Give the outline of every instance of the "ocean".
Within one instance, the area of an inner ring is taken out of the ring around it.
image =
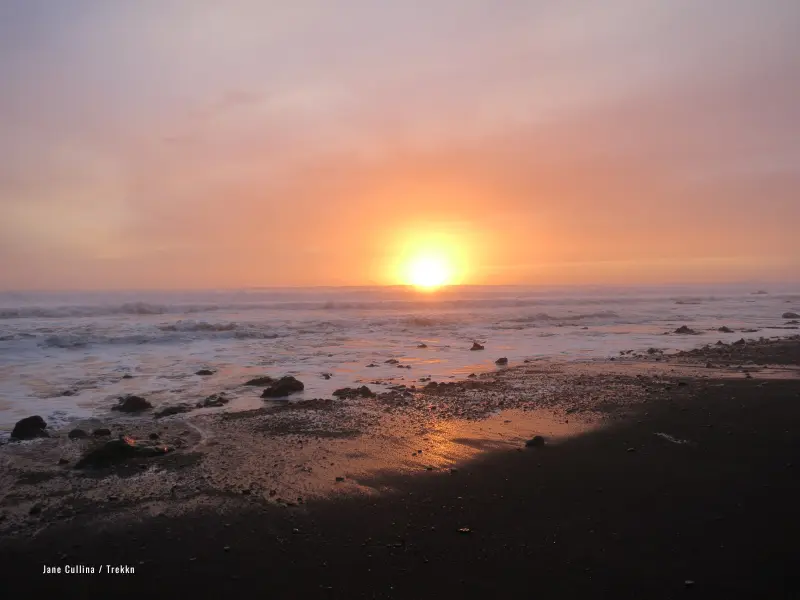
[[[617,356],[621,351],[657,348],[672,352],[718,341],[790,335],[783,313],[800,311],[800,286],[721,285],[625,288],[593,287],[552,288],[464,286],[425,292],[409,288],[250,289],[234,291],[71,293],[0,293],[0,430],[6,436],[16,420],[37,413],[55,425],[108,412],[122,393],[144,395],[156,405],[198,401],[222,390],[233,400],[223,408],[202,410],[246,410],[264,405],[258,390],[240,385],[252,376],[292,374],[305,383],[306,391],[292,398],[329,397],[334,389],[364,383],[378,391],[397,383],[411,385],[426,377],[441,381],[496,368],[495,359],[507,356],[511,367],[525,359],[593,360]],[[693,328],[699,335],[663,335],[683,325]],[[473,340],[485,344],[485,351],[470,351]],[[200,369],[214,369],[215,375],[205,377],[194,374]],[[735,329],[734,333],[718,333],[722,325]]]

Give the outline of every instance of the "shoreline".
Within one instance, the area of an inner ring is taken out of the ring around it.
[[[256,565],[252,554],[233,553],[238,546],[265,553],[284,568],[289,564],[280,550],[310,552],[322,562],[340,565],[336,577],[315,562],[306,578],[291,568],[271,581],[291,596],[295,585],[308,590],[311,579],[339,590],[366,590],[380,583],[379,572],[397,581],[397,590],[414,586],[396,575],[392,564],[377,566],[365,558],[363,542],[371,531],[394,532],[384,519],[424,520],[429,508],[434,529],[422,535],[449,565],[465,550],[464,561],[486,572],[482,548],[506,557],[510,570],[495,571],[502,587],[516,581],[513,568],[523,557],[507,547],[519,537],[513,526],[553,534],[571,542],[570,548],[594,548],[589,528],[572,531],[598,498],[627,527],[633,527],[615,504],[629,505],[634,496],[646,529],[655,527],[656,553],[668,572],[679,558],[667,557],[667,540],[648,503],[668,514],[671,509],[656,491],[675,501],[677,516],[696,515],[688,498],[693,490],[710,502],[728,488],[754,493],[763,485],[778,485],[783,497],[756,497],[758,502],[786,505],[799,497],[788,464],[800,464],[800,450],[784,432],[800,424],[798,410],[790,400],[799,394],[800,338],[752,343],[722,351],[702,348],[666,357],[626,355],[604,364],[558,365],[537,361],[478,379],[473,390],[457,382],[417,394],[347,403],[305,401],[243,413],[173,419],[161,441],[184,437],[187,443],[172,454],[145,460],[146,468],[85,475],[63,467],[33,468],[39,457],[24,453],[17,462],[8,461],[9,445],[0,449],[6,463],[2,509],[0,558],[35,584],[56,585],[31,570],[43,561],[136,564],[149,574],[136,584],[176,585],[188,574],[202,578],[201,564],[220,575],[245,577]],[[392,534],[403,539],[388,545],[389,556],[426,571],[431,552],[412,553],[419,526]],[[573,564],[533,550],[545,542],[534,536],[523,543],[556,574]],[[570,572],[576,585],[594,586],[599,555],[590,550],[589,571]],[[544,449],[524,449],[525,439],[535,434],[548,438]],[[425,494],[449,499],[429,507],[410,501]],[[618,556],[623,562],[642,563],[629,543]],[[552,515],[546,520],[523,517],[522,505]],[[733,529],[751,527],[770,515],[749,515]],[[658,597],[670,597],[648,587],[642,575],[632,582]],[[251,529],[266,535],[264,548],[248,537]],[[597,492],[593,482],[605,479],[613,483],[607,492]],[[784,548],[782,533],[769,531],[770,543]],[[543,575],[546,589],[560,590],[558,579]],[[759,549],[728,541],[747,557]],[[203,531],[231,540],[226,550]],[[461,527],[440,524],[463,514]],[[685,578],[703,586],[702,574],[686,574]],[[164,528],[181,532],[157,542]],[[309,549],[304,530],[322,547]],[[139,544],[120,544],[132,534],[143,541]],[[375,576],[353,570],[368,563]],[[424,575],[429,592],[441,584]],[[336,549],[356,562],[341,564]],[[627,532],[645,546],[649,543],[631,529]],[[650,575],[661,581],[654,563],[648,565]],[[637,477],[626,476],[623,464],[633,467]],[[604,540],[604,550],[615,547],[613,536]],[[713,580],[735,596],[729,582]],[[283,534],[264,533],[296,524]],[[537,486],[559,490],[552,497]],[[623,590],[625,579],[608,584]],[[28,513],[41,495],[39,511]],[[482,522],[497,520],[487,531]],[[549,531],[555,521],[561,533]],[[683,590],[683,579],[671,591]],[[362,536],[358,546],[347,541]]]

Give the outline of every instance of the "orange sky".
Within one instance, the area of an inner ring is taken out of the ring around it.
[[[0,27],[0,73],[8,91],[0,100],[0,289],[214,287],[397,283],[397,262],[416,245],[444,244],[461,262],[459,280],[465,283],[632,283],[800,280],[800,135],[800,44],[797,40],[800,6],[797,2],[615,0],[598,7],[596,2],[436,2],[377,7],[378,3],[302,1],[283,6],[245,0],[224,4],[209,1],[121,4],[79,0],[67,6],[21,1],[8,2]]]

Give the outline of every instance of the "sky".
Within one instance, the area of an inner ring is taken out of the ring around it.
[[[671,282],[800,281],[800,3],[795,0],[408,0],[403,2],[303,0],[0,0],[0,289],[139,289],[402,283],[403,264],[421,252],[445,254],[460,284],[629,284]]]

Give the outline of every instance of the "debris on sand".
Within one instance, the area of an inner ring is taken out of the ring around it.
[[[41,416],[35,416],[27,417],[17,422],[11,434],[11,439],[24,440],[42,437],[49,437],[49,433],[45,431],[47,424]]]
[[[485,347],[477,342],[473,342],[473,346],[471,348],[472,351],[484,350],[486,348]]]
[[[267,376],[258,377],[248,381],[243,385],[250,386],[266,386],[271,385],[275,381],[273,377]]]
[[[148,401],[141,397],[133,395],[128,395],[119,398],[119,404],[111,409],[113,410],[131,413],[144,411],[152,408],[152,405]]]
[[[293,393],[304,391],[304,384],[292,376],[284,376],[264,390],[262,394],[262,398],[277,398],[286,397]]]
[[[525,446],[528,447],[543,447],[545,444],[545,437],[538,435],[526,441]]]

